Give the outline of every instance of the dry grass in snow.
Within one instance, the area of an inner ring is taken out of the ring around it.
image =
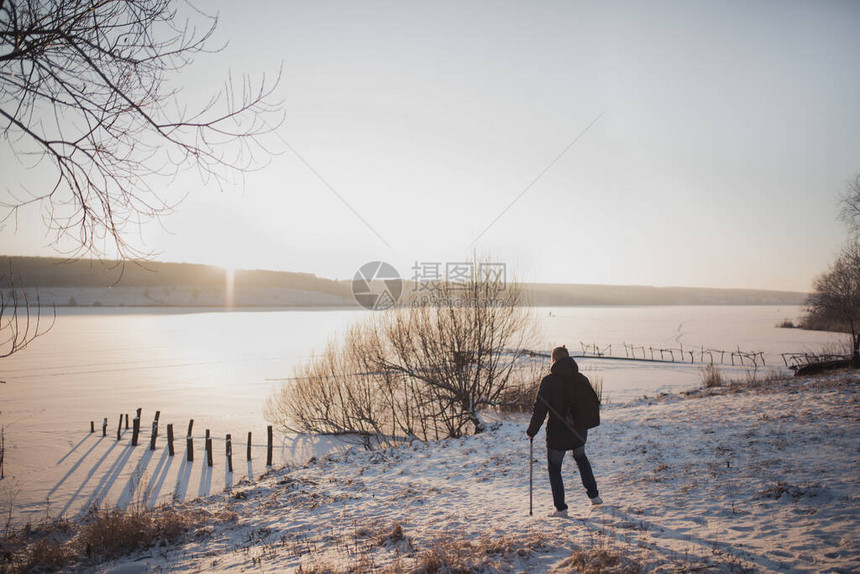
[[[848,572],[860,570],[860,448],[860,396],[857,375],[841,374],[824,377],[716,387],[692,393],[667,395],[604,408],[601,426],[590,434],[588,450],[605,505],[589,507],[572,460],[566,460],[564,472],[571,519],[547,518],[552,506],[541,441],[535,441],[535,516],[528,516],[528,446],[523,415],[497,422],[482,435],[433,443],[417,443],[377,452],[352,450],[236,485],[233,490],[172,509],[182,516],[206,517],[172,542],[157,544],[96,566],[79,557],[78,568],[99,572],[207,572],[211,571],[378,572]]]

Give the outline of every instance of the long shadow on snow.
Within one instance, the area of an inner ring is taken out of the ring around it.
[[[581,521],[588,526],[590,521],[595,527],[596,515],[603,514],[614,519],[620,519],[630,524],[640,524],[646,532],[650,533],[650,541],[665,554],[677,554],[677,552],[667,548],[661,548],[658,544],[660,537],[698,545],[706,551],[704,555],[699,557],[704,561],[708,560],[707,556],[715,549],[736,557],[754,562],[761,567],[776,571],[785,571],[793,569],[793,565],[772,560],[763,556],[753,554],[748,550],[738,548],[728,543],[715,540],[710,540],[685,532],[676,531],[664,525],[648,521],[639,516],[632,517],[613,505],[604,505],[593,509],[593,515]]]
[[[181,502],[184,501],[190,481],[190,477],[193,470],[193,462],[188,462],[187,459],[187,448],[177,475],[176,484],[173,495],[174,500]]]
[[[145,492],[144,497],[147,507],[151,508],[157,503],[161,490],[171,467],[174,457],[170,456],[168,449],[163,449],[162,455],[154,472],[151,479],[148,483]]]
[[[124,510],[128,506],[143,480],[146,469],[153,455],[154,451],[147,449],[142,456],[131,475],[121,495],[116,504],[117,508]]]
[[[127,444],[108,470],[102,477],[94,489],[86,503],[81,507],[80,514],[85,513],[90,507],[99,505],[110,490],[133,452],[135,447]],[[72,501],[70,501],[68,506],[70,506]]]
[[[97,441],[77,460],[67,472],[48,493],[47,497],[50,498],[75,471],[79,468],[82,463],[104,439],[104,437],[99,437]],[[75,448],[75,449],[83,443],[88,437],[85,437]],[[57,464],[59,465],[70,453],[69,453],[60,460]],[[98,466],[104,459],[104,455],[101,460],[95,465]],[[81,491],[79,487],[78,492]]]
[[[56,465],[60,465],[80,447],[85,442],[92,436],[94,436],[94,433],[89,433],[84,436],[84,438],[79,441],[79,443],[72,447],[70,451],[63,456],[59,461],[57,461]],[[103,436],[99,438],[104,438]],[[78,464],[81,462],[79,460]]]
[[[213,467],[209,467],[207,464],[202,467],[200,484],[198,492],[198,497],[203,497],[209,495],[211,491],[211,487],[212,475]]]

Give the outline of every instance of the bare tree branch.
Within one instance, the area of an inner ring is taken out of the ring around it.
[[[849,183],[839,202],[839,216],[842,221],[847,224],[853,235],[857,236],[860,235],[860,173],[858,173],[853,181]]]
[[[6,275],[0,275],[0,360],[24,349],[37,338],[43,336],[53,327],[56,317],[56,311],[52,303],[52,314],[50,322],[43,320],[41,302],[39,298],[38,290],[29,290],[18,285],[14,274],[10,272]]]
[[[271,155],[260,138],[280,125],[280,104],[270,102],[280,77],[269,83],[264,77],[256,87],[244,77],[237,92],[232,80],[207,103],[192,113],[179,102],[179,91],[168,87],[167,79],[189,66],[197,54],[207,53],[218,19],[194,10],[205,26],[199,30],[178,15],[178,0],[3,0],[0,4],[0,136],[21,162],[30,158],[39,169],[51,168],[53,183],[45,189],[16,194],[3,204],[10,219],[22,206],[37,202],[43,206],[46,220],[57,239],[73,238],[75,255],[115,255],[122,259],[144,256],[128,238],[141,224],[170,212],[174,205],[158,190],[185,168],[195,167],[202,178],[222,186]]]

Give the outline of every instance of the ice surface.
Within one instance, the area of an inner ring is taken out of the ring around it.
[[[190,499],[217,493],[247,477],[255,478],[264,472],[266,425],[262,412],[265,398],[302,361],[362,313],[358,311],[183,312],[122,309],[62,309],[51,332],[28,349],[0,362],[0,420],[6,437],[5,478],[0,484],[4,509],[11,504],[15,521],[52,516],[76,516],[91,506]],[[589,307],[534,310],[541,327],[539,348],[564,343],[575,353],[581,341],[603,347],[612,344],[614,353],[623,354],[622,343],[659,347],[736,349],[764,351],[769,365],[781,363],[778,353],[817,348],[842,336],[774,328],[783,318],[796,318],[801,311],[793,307]],[[698,365],[638,363],[580,359],[585,372],[602,376],[609,403],[618,404],[649,394],[699,385]],[[329,442],[300,437],[276,437],[275,464],[298,463],[336,447]],[[131,430],[122,430],[120,441],[115,440],[119,414],[133,413],[142,407],[140,446],[130,447]],[[189,419],[194,419],[194,463],[185,462],[185,434]],[[213,438],[214,467],[206,467],[203,434],[208,428]],[[154,412],[161,411],[156,451],[147,450]],[[225,472],[225,434],[232,434],[234,474]],[[166,456],[166,424],[174,424],[176,457]],[[253,432],[253,458],[245,461],[246,433]],[[103,418],[108,417],[107,437],[100,436]],[[90,420],[95,422],[96,432],[90,435]],[[736,368],[735,375],[744,377],[744,368]]]

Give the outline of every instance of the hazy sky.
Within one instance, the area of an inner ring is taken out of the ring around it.
[[[202,57],[181,75],[188,99],[219,88],[228,75],[274,73],[283,62],[281,90],[287,118],[279,133],[285,142],[269,166],[248,176],[243,189],[220,193],[183,176],[168,193],[192,193],[174,215],[144,229],[141,246],[161,252],[159,259],[311,272],[323,277],[348,278],[367,260],[388,260],[406,277],[415,262],[462,262],[476,249],[528,281],[761,288],[808,291],[814,276],[826,268],[846,234],[836,219],[836,198],[860,167],[860,2],[247,2],[204,2],[205,9],[221,11],[217,40],[230,43],[218,56]],[[22,213],[18,227],[0,230],[0,252],[52,255],[37,209]],[[8,156],[0,156],[6,173],[14,173]],[[16,184],[4,177],[2,193]]]

